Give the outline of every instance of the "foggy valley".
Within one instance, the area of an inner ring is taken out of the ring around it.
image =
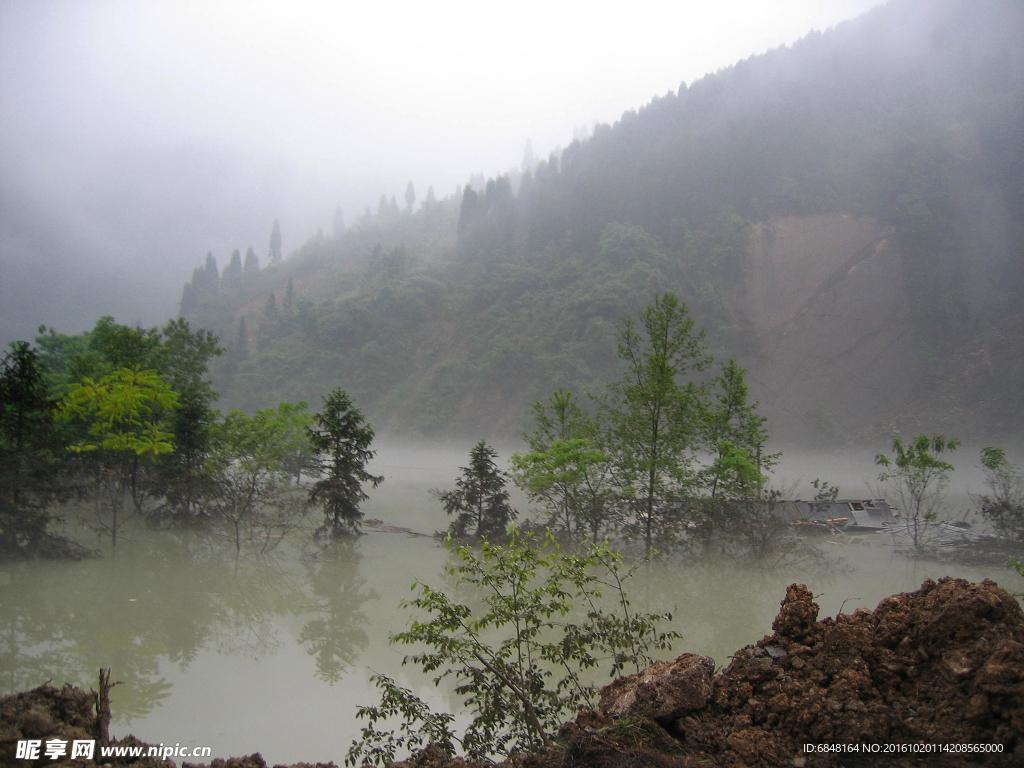
[[[461,3],[379,9],[342,3],[97,2],[0,4],[0,589],[0,764],[62,765],[80,740],[119,750],[130,732],[147,744],[209,746],[211,754],[165,753],[178,763],[253,754],[239,768],[313,761],[385,765],[433,744],[419,759],[442,768],[458,753],[477,766],[527,752],[536,765],[847,766],[836,744],[910,744],[885,765],[1013,765],[1024,758],[1024,441],[1024,7],[1011,0],[832,0],[665,7],[643,1],[620,15],[573,3],[487,10]],[[939,743],[976,746],[945,755]]]

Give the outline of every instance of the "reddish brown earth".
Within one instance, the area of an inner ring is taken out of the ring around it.
[[[661,662],[642,674],[620,679],[604,689],[598,710],[585,712],[561,729],[557,746],[546,754],[517,756],[505,765],[529,768],[626,768],[653,767],[798,768],[938,766],[1024,766],[1024,616],[1016,600],[989,580],[974,585],[960,579],[927,580],[920,590],[888,597],[874,609],[817,621],[818,607],[807,587],[791,584],[769,636],[736,652],[727,668],[716,676],[708,658],[686,653],[673,662]],[[91,695],[66,685],[63,689],[47,686],[0,699],[0,764],[29,767],[28,761],[14,761],[14,742],[20,738],[90,738],[96,728]],[[470,764],[431,747],[394,768],[464,768]],[[213,762],[210,768],[267,768],[260,755]],[[807,751],[806,745],[855,745],[858,751]],[[959,750],[995,745],[1001,752],[942,752],[943,746]],[[42,759],[34,765],[68,765]],[[146,768],[152,763],[139,761],[131,765]]]

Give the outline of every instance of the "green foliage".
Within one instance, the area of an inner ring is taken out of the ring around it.
[[[449,529],[450,535],[457,539],[471,537],[479,539],[503,535],[508,525],[516,518],[518,513],[511,507],[506,486],[507,475],[498,468],[494,461],[498,454],[482,440],[469,453],[469,466],[461,468],[462,476],[456,480],[456,489],[449,491],[433,490],[432,494],[441,501],[447,514],[456,516]]]
[[[1003,449],[994,447],[984,447],[981,452],[981,460],[990,494],[981,495],[981,514],[993,527],[996,533],[1019,542],[1024,540],[1024,472],[1007,460]]]
[[[84,427],[85,436],[68,447],[72,452],[90,455],[88,465],[95,475],[98,489],[105,491],[109,498],[110,522],[96,521],[99,528],[110,533],[112,544],[116,546],[124,495],[129,492],[136,512],[142,511],[147,488],[146,473],[152,469],[154,458],[174,451],[173,434],[167,430],[167,419],[179,398],[155,371],[119,368],[96,380],[86,377],[69,390],[58,412],[58,418]]]
[[[264,551],[279,542],[281,534],[295,525],[305,512],[305,504],[287,493],[287,481],[291,470],[287,461],[298,452],[308,450],[307,430],[312,421],[306,403],[281,403],[277,409],[259,410],[251,417],[241,411],[231,411],[213,430],[213,452],[208,466],[212,488],[203,501],[211,516],[228,523],[237,551],[245,540],[262,539]]]
[[[513,530],[506,545],[482,544],[479,550],[447,542],[455,558],[447,568],[456,588],[484,598],[482,607],[456,602],[449,595],[418,580],[413,586],[417,597],[403,604],[427,616],[413,621],[409,630],[392,636],[392,643],[428,648],[405,659],[440,681],[451,678],[471,721],[459,742],[469,758],[478,759],[549,745],[551,735],[566,717],[596,704],[598,687],[588,681],[595,669],[614,677],[626,670],[639,671],[651,663],[651,651],[669,650],[678,633],[657,631],[658,622],[671,619],[670,614],[646,614],[633,611],[623,585],[633,573],[606,544],[594,545],[582,553],[563,553],[550,534],[543,540]],[[449,728],[450,714],[427,721],[425,705],[406,691],[381,683],[387,706],[359,709],[372,723],[349,751],[346,762],[393,757],[395,750],[423,743],[426,723],[449,744],[456,738]],[[385,714],[402,716],[405,722],[399,735],[374,729]]]
[[[921,524],[936,518],[954,466],[940,458],[943,454],[954,450],[960,445],[959,441],[939,435],[929,436],[921,433],[905,444],[901,437],[894,437],[892,444],[893,458],[881,453],[876,455],[875,464],[886,469],[879,476],[879,481],[888,485],[891,493],[897,502],[904,518],[910,521],[912,538],[915,547],[921,547]]]
[[[370,483],[374,489],[384,480],[383,476],[372,476],[364,468],[376,453],[369,448],[374,436],[373,428],[364,422],[363,414],[353,404],[347,393],[339,389],[325,397],[323,410],[314,417],[315,425],[305,429],[309,442],[317,455],[316,466],[323,477],[314,484],[309,495],[310,503],[322,505],[327,519],[325,526],[330,526],[333,533],[340,533],[346,528],[354,533],[362,516],[359,503],[369,498],[363,490],[363,483]]]
[[[381,703],[376,706],[359,706],[355,718],[369,721],[361,730],[361,739],[352,743],[344,764],[353,766],[370,764],[385,766],[395,761],[399,750],[410,751],[435,743],[448,754],[454,754],[456,743],[462,743],[449,726],[456,718],[448,713],[436,713],[410,690],[399,686],[390,678],[384,675],[374,675],[369,679],[381,692]],[[376,725],[399,718],[398,731],[376,731]]]
[[[50,394],[38,353],[25,342],[15,342],[0,364],[0,556],[35,552],[45,536],[50,518],[48,507],[68,495],[68,489],[61,480],[61,458],[65,444],[57,430],[54,417],[57,402]]]
[[[177,403],[178,397],[154,370],[143,371],[120,368],[95,381],[87,376],[66,395],[60,416],[68,420],[79,418],[87,422],[89,435],[94,439],[81,441],[69,447],[76,452],[102,450],[117,453],[130,452],[137,455],[170,453],[173,449],[173,434],[166,431],[164,426],[166,415]]]
[[[611,499],[609,457],[596,446],[600,438],[598,425],[583,411],[573,393],[560,389],[553,393],[546,404],[539,402],[533,406],[535,430],[523,435],[531,451],[513,454],[510,461],[514,481],[533,501],[544,502],[549,514],[549,527],[557,531],[570,543],[590,535],[595,544],[608,521]]]
[[[749,403],[744,370],[732,359],[723,365],[721,374],[713,380],[714,395],[704,416],[707,443],[715,457],[713,464],[703,472],[703,479],[709,489],[711,499],[720,496],[731,498],[759,495],[767,479],[763,473],[776,463],[779,454],[766,454],[765,447],[768,437],[766,426],[767,419],[756,412],[757,403]]]
[[[637,528],[648,553],[653,549],[655,538],[667,536],[674,521],[673,505],[689,492],[693,484],[692,453],[700,444],[703,427],[701,416],[703,387],[695,381],[679,382],[679,378],[704,370],[711,360],[702,343],[703,333],[697,333],[685,306],[671,294],[663,294],[640,315],[640,328],[631,318],[626,318],[620,331],[619,357],[628,363],[625,377],[610,387],[610,396],[601,405],[609,426],[608,444],[622,496],[631,500]]]

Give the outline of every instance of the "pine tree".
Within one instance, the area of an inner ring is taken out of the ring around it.
[[[50,516],[47,508],[70,495],[58,481],[63,463],[57,459],[65,448],[55,425],[55,410],[58,403],[50,396],[39,354],[26,341],[12,343],[10,350],[0,362],[0,554],[8,555],[20,553],[31,554],[43,545]]]
[[[504,534],[508,525],[517,518],[518,512],[509,504],[509,493],[506,488],[507,475],[499,469],[494,461],[498,454],[482,440],[469,452],[470,466],[462,468],[462,475],[456,482],[456,490],[444,492],[436,490],[432,492],[442,503],[447,513],[456,517],[449,529],[452,536],[459,539],[469,536],[480,538]]]
[[[433,205],[436,201],[436,197],[433,186],[429,185],[427,191],[424,202],[425,205]]]
[[[246,252],[246,264],[243,270],[246,274],[254,274],[259,271],[259,256],[257,256],[251,245]]]
[[[270,322],[278,320],[278,312],[275,293],[271,292],[270,296],[269,296],[265,306],[265,315]]]
[[[184,285],[182,296],[179,307],[179,316],[185,316],[191,313],[195,307],[195,291],[191,282]]]
[[[290,312],[293,307],[294,297],[293,278],[289,275],[284,302],[284,308],[286,312]]]
[[[412,180],[409,180],[405,193],[405,200],[407,205],[407,209],[411,211],[415,202],[416,196]]]
[[[275,218],[270,238],[269,255],[269,259],[272,264],[281,261],[282,257],[282,240],[279,220]]]
[[[316,464],[320,471],[321,479],[312,486],[309,497],[311,504],[322,504],[327,520],[324,527],[336,534],[344,532],[345,528],[354,533],[362,516],[358,505],[369,498],[363,490],[363,483],[369,483],[375,489],[384,481],[384,476],[373,476],[366,471],[365,466],[376,455],[370,448],[375,432],[369,424],[365,424],[362,412],[354,406],[347,393],[339,389],[329,394],[324,400],[324,407],[321,413],[316,414],[314,427],[306,429],[310,444],[317,453]]]
[[[236,248],[232,252],[230,260],[221,277],[221,285],[224,289],[236,286],[243,273],[243,266],[240,251]]]
[[[216,259],[211,252],[208,252],[202,272],[202,282],[199,293],[202,298],[214,296],[218,293],[220,278]]]

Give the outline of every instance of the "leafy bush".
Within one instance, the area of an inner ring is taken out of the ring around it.
[[[471,723],[459,738],[451,727],[453,715],[433,713],[416,695],[383,676],[373,678],[383,695],[380,706],[360,707],[356,718],[369,720],[359,741],[353,742],[345,761],[352,766],[365,761],[384,763],[394,759],[396,751],[436,741],[450,747],[456,744],[473,760],[550,745],[550,735],[566,717],[596,704],[598,687],[587,680],[586,671],[602,667],[612,678],[627,670],[638,672],[650,665],[652,650],[669,650],[678,633],[658,630],[657,625],[672,615],[633,612],[623,584],[634,573],[606,543],[575,553],[563,552],[550,534],[542,540],[512,529],[507,545],[482,544],[479,550],[447,542],[454,558],[447,568],[456,588],[469,587],[472,594],[483,595],[483,608],[457,602],[448,594],[417,580],[413,586],[417,597],[402,604],[427,614],[428,618],[414,621],[408,630],[392,636],[392,644],[425,646],[428,650],[405,658],[428,673],[436,673],[435,685],[450,677]],[[398,731],[376,728],[395,716],[403,719]],[[587,612],[576,621],[574,610]]]

